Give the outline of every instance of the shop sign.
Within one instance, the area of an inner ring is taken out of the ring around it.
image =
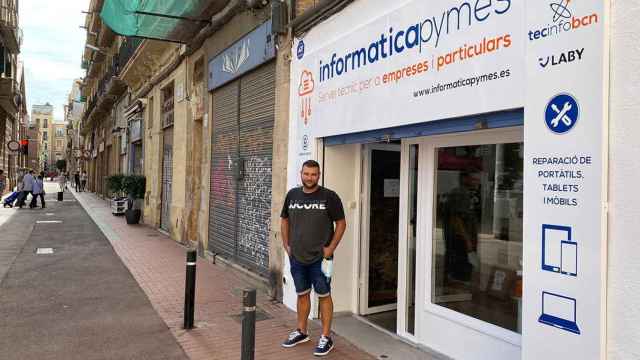
[[[293,44],[297,52],[292,60],[291,105],[296,111],[298,119],[313,138],[371,130],[520,107],[524,106],[524,64],[523,60],[525,36],[522,31],[524,4],[519,1],[502,0],[485,2],[438,0],[429,2],[429,6],[425,6],[424,1],[414,0],[395,8],[384,2],[354,4],[332,21],[321,24]],[[362,19],[362,24],[353,24],[353,19]],[[311,83],[313,94],[305,91]]]
[[[606,184],[604,177],[606,173],[607,95],[607,54],[605,30],[605,1],[526,1],[526,81],[527,95],[525,107],[525,188],[523,325],[522,354],[524,360],[545,359],[606,359],[606,228],[605,224]]]
[[[218,55],[209,61],[208,91],[211,91],[242,75],[275,57],[275,44],[271,32],[272,21],[269,20],[248,34]]]

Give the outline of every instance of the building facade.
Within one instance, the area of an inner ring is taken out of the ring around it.
[[[9,180],[9,185],[14,187],[18,174],[19,153],[9,148],[10,144],[19,140],[21,123],[23,119],[21,109],[24,93],[21,89],[20,72],[18,58],[22,41],[22,34],[19,24],[17,0],[2,0],[0,4],[0,41],[3,45],[0,49],[0,169],[4,170]]]
[[[39,168],[46,173],[57,172],[56,162],[60,160],[66,160],[67,149],[67,123],[63,120],[54,120],[53,105],[47,103],[43,105],[32,105],[31,117],[35,126],[39,131],[39,145]]]
[[[283,174],[287,154],[284,135],[287,125],[288,68],[281,67],[287,60],[278,58],[270,21],[271,7],[232,1],[224,7],[220,2],[202,1],[196,5],[201,9],[200,17],[211,18],[211,25],[188,30],[177,25],[172,35],[193,40],[184,42],[187,46],[171,42],[109,35],[110,30],[97,15],[103,3],[94,0],[86,25],[90,32],[85,60],[87,75],[83,81],[82,91],[88,100],[81,127],[87,149],[92,149],[89,161],[90,189],[102,193],[99,182],[106,174],[121,173],[145,174],[147,189],[144,201],[143,221],[168,233],[177,241],[197,247],[202,255],[242,266],[277,284],[281,273],[270,261],[275,239],[271,224],[277,221],[277,212],[272,207],[272,190],[277,187],[278,199],[284,194],[286,183]],[[101,170],[101,147],[108,148],[107,142],[117,130],[120,141],[118,153],[119,162]],[[127,87],[120,95],[109,93],[109,82],[122,81]],[[230,65],[229,60],[244,52],[248,57]],[[118,58],[116,70],[105,70],[114,58]],[[284,90],[278,88],[278,84],[285,85]],[[279,264],[281,256],[275,256]]]
[[[73,173],[78,172],[82,172],[84,168],[83,157],[83,150],[80,146],[84,143],[79,130],[81,123],[81,118],[84,108],[84,103],[81,96],[80,85],[82,83],[82,79],[74,79],[68,98],[68,102],[65,106],[65,122],[67,125],[67,144],[65,154],[65,158],[67,162],[67,170]]]
[[[274,296],[294,309],[296,297],[279,231],[279,214],[287,189],[298,186],[301,162],[313,158],[322,164],[322,184],[336,191],[342,198],[349,227],[336,255],[333,292],[336,311],[350,313],[419,347],[456,359],[628,359],[638,354],[638,316],[632,305],[639,301],[637,265],[630,239],[637,233],[632,220],[639,213],[629,189],[638,172],[631,155],[638,151],[632,119],[639,104],[632,97],[636,51],[627,38],[635,36],[634,6],[604,2],[433,1],[427,6],[418,1],[287,1],[289,27],[282,29],[278,9],[282,2],[197,2],[209,24],[177,26],[168,35],[184,37],[178,43],[117,35],[98,17],[103,1],[93,0],[87,17],[88,45],[83,58],[87,72],[81,92],[88,99],[79,125],[90,190],[106,195],[104,177],[118,173],[144,174],[147,180],[142,221],[169,233],[174,240],[195,247],[207,259],[245,268],[270,284]]]
[[[42,171],[48,172],[53,170],[54,166],[51,165],[52,158],[51,155],[52,152],[51,143],[53,136],[52,131],[54,119],[53,110],[53,106],[48,103],[41,105],[33,105],[31,112],[31,123],[38,132],[38,147],[39,151],[38,156],[38,168]]]
[[[350,312],[415,344],[454,359],[627,359],[637,357],[640,343],[623,334],[638,333],[637,312],[624,313],[638,298],[638,272],[628,273],[638,262],[625,254],[636,231],[630,227],[626,213],[638,214],[637,205],[622,198],[624,184],[637,176],[637,168],[618,156],[624,151],[637,153],[638,147],[621,134],[639,130],[626,114],[639,106],[625,95],[637,87],[626,63],[637,51],[625,45],[638,39],[630,22],[639,11],[631,5],[604,1],[577,2],[447,1],[389,3],[384,1],[339,1],[327,3],[293,22],[288,170],[290,188],[299,184],[299,164],[310,158],[322,163],[323,184],[337,191],[343,201],[349,227],[336,255],[333,286],[336,311]],[[295,308],[295,291],[285,269],[284,303]]]

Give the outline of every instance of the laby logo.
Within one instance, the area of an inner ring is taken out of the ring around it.
[[[311,110],[311,95],[313,92],[315,87],[315,83],[313,78],[313,74],[307,70],[303,70],[300,79],[298,90],[298,94],[300,98],[301,103],[300,110],[301,119],[303,120],[305,125],[307,125],[310,119],[312,111]]]
[[[544,38],[556,36],[563,33],[597,24],[600,21],[597,13],[584,16],[574,16],[569,6],[573,0],[553,0],[549,5],[552,17],[551,18],[553,23],[539,29],[531,30],[528,33],[529,40],[532,41],[538,40]]]
[[[560,54],[543,57],[538,58],[539,64],[543,69],[549,66],[556,66],[581,60],[584,53],[585,48],[580,49],[571,50],[560,53]]]

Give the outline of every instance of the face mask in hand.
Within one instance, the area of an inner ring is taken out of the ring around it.
[[[333,266],[333,258],[328,259],[324,258],[323,258],[321,266],[321,270],[324,275],[328,278],[332,278]]]

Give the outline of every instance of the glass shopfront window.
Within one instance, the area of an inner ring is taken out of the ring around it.
[[[433,280],[431,292],[432,303],[515,332],[520,332],[522,271],[523,167],[523,143],[500,144],[446,147],[436,148],[436,165],[434,203],[435,219],[433,241]]]

